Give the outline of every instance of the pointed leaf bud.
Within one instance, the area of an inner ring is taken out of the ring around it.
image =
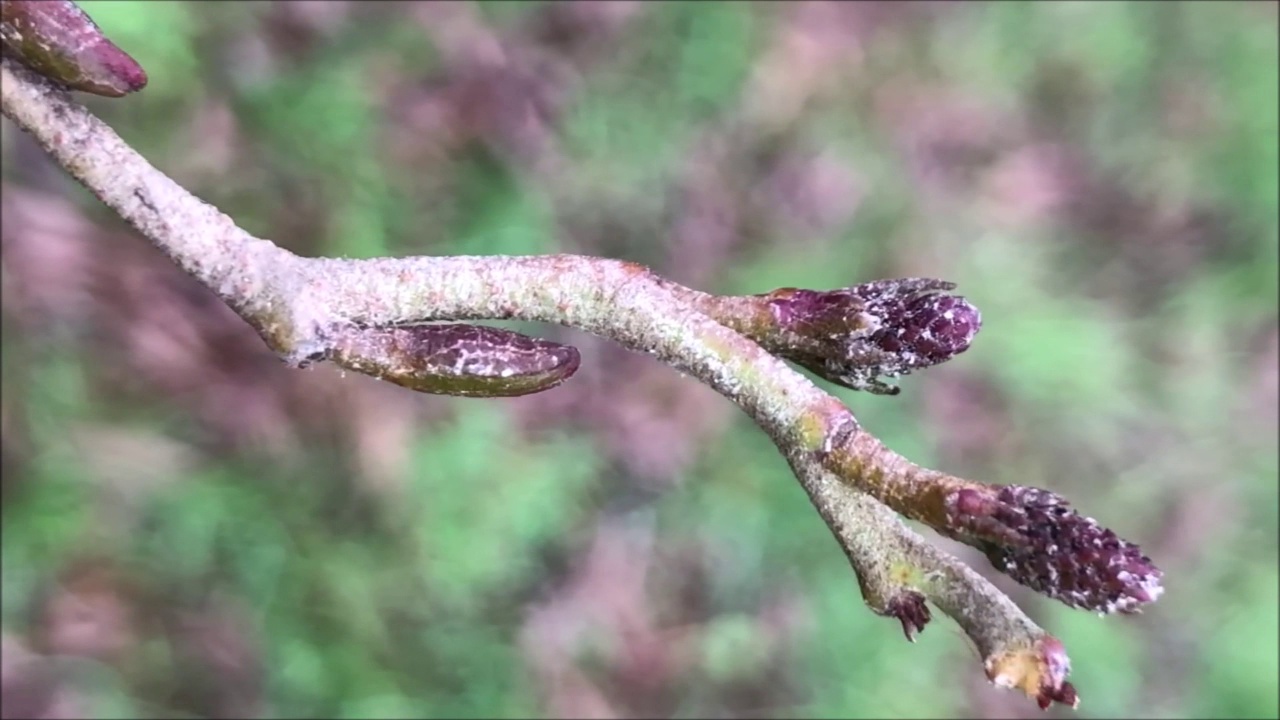
[[[0,4],[0,44],[5,55],[14,57],[46,78],[56,81],[69,88],[104,96],[119,97],[142,88],[147,84],[147,74],[136,61],[104,36],[96,24],[71,0],[3,0]]]
[[[369,328],[352,325],[333,327],[324,333],[325,350],[316,357],[420,392],[475,397],[507,397],[535,393],[555,387],[570,377],[579,368],[580,356],[576,348],[493,327],[462,324],[424,324],[407,326]]]

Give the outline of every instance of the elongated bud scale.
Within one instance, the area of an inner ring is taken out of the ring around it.
[[[462,324],[425,324],[421,325],[369,328],[352,325],[333,327],[325,332],[328,349],[321,357],[347,369],[370,375],[420,392],[473,397],[504,397],[526,395],[555,387],[570,377],[580,365],[580,356],[576,348],[493,327]]]
[[[110,97],[119,97],[142,88],[147,84],[147,74],[136,61],[104,36],[96,24],[77,6],[69,0],[0,0],[0,43],[6,56],[13,57],[37,72],[72,89]]]

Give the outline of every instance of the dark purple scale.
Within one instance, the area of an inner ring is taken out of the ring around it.
[[[879,312],[895,321],[872,334],[871,341],[884,351],[894,353],[911,353],[919,356],[918,366],[938,364],[967,350],[982,323],[979,310],[962,297],[952,295],[926,294],[903,301],[899,298],[877,303]]]

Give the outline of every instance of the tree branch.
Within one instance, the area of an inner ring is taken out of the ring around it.
[[[1070,604],[1097,610],[1132,610],[1158,596],[1160,574],[1134,547],[1061,507],[1060,499],[1042,490],[1033,496],[925,470],[890,451],[860,426],[846,407],[773,354],[777,353],[842,384],[886,392],[876,375],[894,376],[943,361],[966,348],[979,323],[976,311],[955,296],[930,294],[950,286],[936,281],[883,281],[836,291],[779,291],[761,296],[718,298],[676,285],[631,262],[571,255],[524,257],[421,257],[363,260],[302,258],[239,229],[229,217],[195,197],[147,162],[90,112],[31,70],[6,57],[3,62],[3,113],[32,135],[59,164],[189,274],[208,287],[257,330],[269,347],[294,366],[322,359],[429,392],[450,392],[440,374],[464,383],[475,377],[498,378],[502,395],[544,389],[565,379],[577,366],[577,358],[542,340],[451,331],[471,343],[439,342],[429,321],[516,319],[562,324],[606,337],[696,377],[747,412],[781,450],[857,572],[866,602],[877,612],[900,619],[909,639],[929,620],[926,599],[955,619],[974,641],[994,683],[1023,689],[1040,703],[1076,703],[1062,644],[1030,621],[1007,597],[961,562],[935,549],[898,520],[895,510],[985,550],[1000,570]]]

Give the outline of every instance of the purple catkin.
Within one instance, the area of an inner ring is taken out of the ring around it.
[[[72,89],[109,97],[119,97],[146,87],[148,79],[144,70],[134,59],[104,36],[96,24],[75,3],[68,0],[5,0],[0,6],[0,44],[5,55],[14,57],[43,76]]]
[[[840,385],[881,394],[896,394],[898,389],[883,382],[881,377],[896,377],[946,361],[967,350],[982,323],[979,310],[962,297],[944,293],[955,286],[945,281],[923,278],[877,281],[830,291],[784,289],[766,295],[779,336],[770,346],[779,354]]]
[[[950,535],[983,551],[996,568],[1023,584],[1070,606],[1106,614],[1139,612],[1141,606],[1157,599],[1161,593],[1162,572],[1133,544],[1070,508],[1066,500],[1046,490],[1021,486],[1004,486],[987,489],[966,488],[953,493],[948,501]]]

